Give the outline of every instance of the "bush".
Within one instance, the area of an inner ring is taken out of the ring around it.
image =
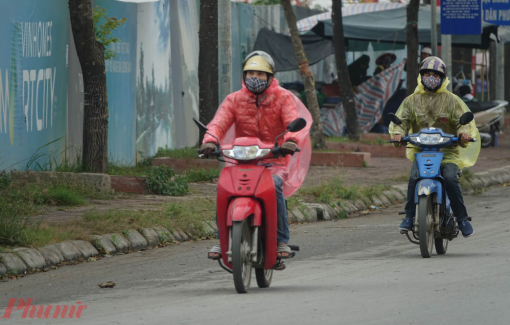
[[[157,166],[153,167],[148,171],[146,179],[146,184],[149,190],[154,193],[163,195],[172,196],[179,196],[189,194],[188,183],[188,179],[184,176],[176,175],[173,169],[169,167],[163,166]]]
[[[0,173],[0,189],[4,189],[8,188],[11,183],[11,179],[9,174],[4,171],[3,171],[1,172]]]

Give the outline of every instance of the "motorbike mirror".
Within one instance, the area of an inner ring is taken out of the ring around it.
[[[200,129],[205,132],[206,131],[209,129],[203,124],[194,118],[193,119],[193,120],[195,123],[199,128]]]
[[[402,123],[402,121],[393,113],[389,113],[388,116],[391,121],[395,124],[400,126]]]
[[[471,122],[474,118],[474,116],[472,112],[465,112],[460,118],[460,124],[462,125],[466,125]]]
[[[302,118],[298,118],[293,121],[287,126],[287,130],[290,132],[297,132],[303,129],[306,125],[306,120]]]

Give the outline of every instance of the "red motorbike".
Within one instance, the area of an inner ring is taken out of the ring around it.
[[[277,211],[276,192],[272,175],[265,165],[256,164],[263,159],[278,158],[281,154],[277,139],[289,132],[298,132],[306,126],[306,121],[301,117],[288,124],[287,131],[277,137],[274,144],[261,142],[259,138],[249,137],[236,138],[231,145],[220,147],[218,142],[217,148],[212,154],[218,158],[222,156],[227,158],[230,166],[224,168],[220,174],[217,190],[217,219],[222,257],[219,261],[221,267],[233,274],[234,283],[237,293],[247,293],[250,287],[252,268],[255,268],[256,280],[259,288],[266,288],[270,286],[274,270],[283,270],[285,267],[282,260],[277,257]],[[207,133],[207,127],[194,119],[199,128]],[[294,251],[300,251],[298,246],[288,245]]]

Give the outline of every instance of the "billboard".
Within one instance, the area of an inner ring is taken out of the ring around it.
[[[32,167],[37,163],[41,166],[45,165],[50,157],[61,153],[65,147],[67,104],[67,61],[69,16],[67,3],[59,0],[48,0],[44,1],[30,0],[20,1],[0,0],[0,40],[2,47],[0,54],[0,169],[25,169],[34,156],[38,156]]]

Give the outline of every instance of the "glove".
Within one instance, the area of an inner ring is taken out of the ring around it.
[[[202,154],[205,158],[209,158],[212,152],[216,150],[216,144],[212,142],[208,142],[203,144],[202,145],[200,148],[200,154]]]
[[[297,143],[293,140],[289,140],[282,144],[280,151],[284,156],[287,155],[292,155],[296,152],[297,148]]]

